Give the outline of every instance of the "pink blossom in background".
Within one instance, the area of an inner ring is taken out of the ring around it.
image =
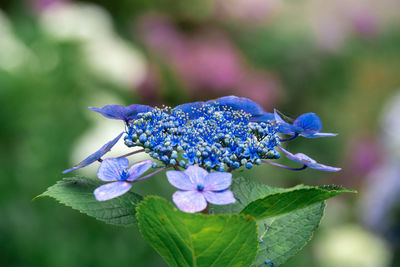
[[[383,155],[382,146],[374,136],[366,134],[363,134],[354,136],[347,147],[347,154],[346,158],[347,166],[344,168],[345,172],[344,179],[347,180],[342,182],[349,184],[357,184],[364,181],[365,177],[372,172],[381,165]]]
[[[155,106],[161,103],[162,103],[159,92],[160,84],[160,76],[156,66],[152,65],[149,64],[147,68],[146,75],[143,81],[137,89],[142,99],[141,99],[143,103],[148,103],[149,105],[153,105]]]
[[[254,101],[258,101],[263,107],[267,109],[273,107],[277,101],[280,97],[281,87],[278,77],[275,77],[271,74],[267,72],[261,71],[255,71],[249,72],[239,81],[239,86],[236,92],[240,95],[244,95]]]
[[[177,56],[183,52],[183,42],[181,34],[177,31],[169,20],[165,17],[158,15],[147,15],[140,20],[138,25],[139,31],[143,40],[149,48],[164,56],[165,57],[170,58],[173,56]]]
[[[209,88],[214,91],[223,91],[227,88],[234,88],[240,80],[242,75],[245,71],[242,66],[243,64],[239,58],[238,52],[229,40],[220,31],[203,33],[189,39],[185,43],[186,53],[176,58],[176,64],[180,73],[187,82],[192,85],[194,90],[201,90],[204,88]]]
[[[356,172],[360,174],[366,174],[372,171],[375,167],[379,165],[381,158],[381,147],[374,138],[361,138],[356,140],[352,143],[350,148],[353,152],[353,161],[351,162],[352,166],[352,169]]]
[[[355,32],[365,37],[374,37],[378,32],[378,22],[376,18],[371,13],[366,10],[357,10],[359,11],[355,11],[351,14],[350,18],[352,22]]]
[[[224,33],[215,29],[199,30],[191,34],[185,34],[180,31],[168,20],[159,16],[152,15],[143,18],[139,24],[139,31],[145,44],[147,45],[151,53],[155,55],[167,63],[175,72],[178,78],[188,90],[189,95],[194,99],[204,98],[206,96],[215,97],[228,94],[235,94],[247,97],[255,100],[267,109],[278,100],[279,92],[279,81],[266,71],[260,71],[251,69],[241,53]],[[148,73],[148,81],[154,74]],[[148,82],[144,87],[150,90]]]

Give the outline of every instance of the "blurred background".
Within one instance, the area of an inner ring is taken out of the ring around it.
[[[340,173],[324,173],[312,170],[294,173],[269,166],[261,166],[248,171],[246,175],[270,185],[287,187],[302,183],[311,185],[338,184],[359,190],[359,194],[340,196],[328,201],[326,214],[320,227],[307,247],[287,263],[285,267],[370,267],[400,266],[400,3],[396,0],[343,0],[329,1],[307,0],[207,0],[200,1],[178,0],[102,0],[84,1],[50,0],[0,0],[0,266],[69,266],[166,266],[162,259],[140,236],[137,229],[108,226],[60,204],[51,199],[30,200],[64,177],[60,172],[81,160],[118,134],[122,127],[122,122],[108,120],[88,110],[88,106],[100,107],[107,104],[124,104],[173,105],[196,100],[206,100],[230,94],[251,98],[270,112],[275,108],[294,118],[305,112],[316,112],[324,122],[324,131],[341,133],[338,137],[312,140],[299,138],[289,144],[288,149],[293,152],[302,152],[326,164],[344,168]],[[160,194],[170,200],[173,189],[162,174],[139,184],[135,190],[142,194]],[[94,178],[98,165],[76,172]],[[112,150],[111,156],[128,150],[121,144]]]

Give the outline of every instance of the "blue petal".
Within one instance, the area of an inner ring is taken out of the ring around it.
[[[137,118],[137,114],[147,112],[152,110],[153,108],[145,105],[135,104],[134,104],[127,107],[126,107],[122,105],[107,105],[101,108],[99,108],[89,107],[90,110],[97,112],[108,118],[112,119],[123,120],[126,122],[133,120]]]
[[[76,165],[74,167],[63,171],[64,174],[81,168],[89,165],[94,162],[98,160],[105,154],[109,151],[111,150],[111,149],[118,141],[123,134],[124,133],[120,133],[118,136],[104,145],[97,151],[90,155],[82,161]]]
[[[320,163],[314,163],[316,164],[312,164],[308,165],[308,167],[319,170],[324,171],[332,172],[336,172],[341,170],[341,168],[334,167],[325,165]]]
[[[255,122],[262,122],[275,121],[275,117],[273,113],[264,112],[262,115],[254,116],[251,118],[250,117],[250,121]]]
[[[126,119],[130,121],[131,120],[133,120],[137,118],[137,114],[142,113],[144,113],[152,111],[155,108],[145,105],[137,104],[133,104],[127,107],[130,111],[125,114]]]
[[[336,172],[341,170],[341,168],[339,168],[333,167],[318,163],[313,159],[302,153],[293,154],[286,150],[281,147],[279,147],[286,155],[288,159],[289,159],[307,166],[307,167],[319,170],[332,172]]]
[[[303,132],[310,133],[315,132],[313,133],[318,132],[322,130],[322,123],[318,116],[314,113],[307,113],[303,114],[297,118],[296,119],[293,124],[295,126],[303,129]]]
[[[278,113],[276,109],[274,111],[274,117],[279,126],[278,132],[283,134],[294,135],[297,133],[298,133],[302,132],[302,128],[294,126],[284,121]]]
[[[204,185],[204,179],[208,174],[208,172],[204,169],[200,167],[196,166],[190,166],[183,172],[187,175],[188,175],[192,182],[197,185]]]
[[[133,181],[135,180],[147,171],[152,165],[152,161],[150,160],[146,160],[144,161],[138,162],[132,165],[129,169],[128,174],[129,172],[129,177],[125,180],[129,181]]]
[[[304,133],[304,132],[299,135],[309,138],[314,138],[327,137],[336,136],[339,134],[335,133]]]
[[[226,190],[217,192],[209,191],[205,191],[203,194],[207,202],[217,205],[224,205],[234,203],[236,201],[233,194],[230,190]]]
[[[101,114],[107,118],[111,119],[115,119],[124,120],[125,118],[125,113],[129,112],[128,108],[124,106],[120,105],[107,105],[101,108],[89,107],[90,110],[97,112]]]
[[[120,179],[122,175],[122,172],[128,168],[129,164],[129,160],[125,158],[110,158],[103,160],[98,170],[97,174],[98,178],[104,181],[116,181]]]
[[[251,114],[253,116],[261,116],[264,114],[264,110],[258,104],[247,98],[242,97],[230,96],[225,96],[227,97],[222,97],[217,99],[215,102],[220,106],[226,106],[231,108],[234,110],[242,110],[247,113]]]
[[[190,213],[193,213],[198,212],[204,210],[207,206],[207,202],[204,197],[203,194],[197,191],[178,191],[173,194],[173,201],[180,210]]]
[[[197,184],[192,180],[190,178],[185,172],[179,171],[167,171],[166,173],[169,183],[173,185],[175,187],[182,190],[196,190],[197,186]]]
[[[204,179],[204,190],[207,191],[219,191],[227,189],[231,184],[232,178],[232,174],[227,172],[212,172],[214,173],[209,173]]]
[[[130,183],[120,181],[118,182],[114,182],[106,184],[103,185],[95,189],[94,193],[95,197],[98,201],[104,201],[109,200],[115,198],[124,194],[130,190],[132,186]]]
[[[196,119],[200,117],[204,112],[199,112],[199,109],[204,105],[208,103],[202,101],[198,101],[198,102],[187,103],[180,105],[176,106],[173,110],[173,111],[180,110],[185,113],[189,115],[189,119]]]

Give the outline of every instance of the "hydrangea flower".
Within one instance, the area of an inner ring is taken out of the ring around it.
[[[166,171],[169,182],[180,190],[174,193],[173,200],[178,208],[186,212],[198,212],[206,209],[208,203],[219,205],[234,203],[235,199],[232,192],[228,189],[231,184],[231,171],[243,166],[249,169],[256,165],[264,163],[296,171],[302,170],[308,167],[319,170],[335,172],[342,169],[321,164],[302,153],[293,154],[280,147],[281,141],[288,141],[300,135],[311,138],[337,135],[329,133],[320,133],[323,124],[315,113],[307,113],[300,116],[291,124],[283,120],[275,109],[274,114],[266,112],[256,103],[247,98],[232,96],[227,96],[216,99],[183,104],[173,108],[168,107],[154,108],[143,105],[131,105],[126,107],[119,105],[108,105],[101,108],[89,108],[108,118],[122,120],[126,123],[124,140],[127,147],[139,146],[143,148],[115,158],[102,160],[101,157],[111,149],[121,137],[123,132],[73,168],[64,171],[64,173],[84,167],[96,161],[102,162],[98,171],[98,178],[108,183],[97,188],[94,193],[97,200],[103,201],[117,197],[127,192],[132,187],[132,183],[146,179],[172,166],[176,171]],[[289,159],[302,164],[301,168],[291,168],[268,160],[281,158],[276,148],[280,148]],[[149,160],[134,164],[129,168],[129,161],[124,157],[144,152],[162,164]],[[138,178],[151,167],[161,167],[157,171],[140,178]],[[294,135],[288,139],[281,139],[279,133]],[[178,171],[180,165],[186,171]]]
[[[110,199],[115,198],[126,193],[132,187],[132,183],[144,173],[152,166],[152,160],[147,160],[133,164],[128,170],[129,163],[128,159],[124,158],[108,158],[103,161],[99,167],[97,175],[100,180],[108,182],[112,182],[103,185],[95,189],[94,194],[98,201],[105,201]]]
[[[222,205],[234,203],[235,199],[232,192],[228,188],[231,184],[231,174],[226,172],[215,172],[209,173],[205,170],[197,166],[191,166],[184,171],[167,171],[166,174],[169,182],[174,186],[182,190],[174,192],[173,201],[180,210],[191,213],[202,211],[207,208],[207,202],[217,205]]]
[[[103,115],[104,117],[112,119],[122,120],[128,123],[128,122],[137,118],[137,114],[150,111],[154,108],[145,105],[135,104],[128,106],[127,107],[122,105],[107,105],[101,108],[89,107],[90,110],[97,112]]]
[[[101,157],[109,151],[110,151],[112,147],[116,144],[123,134],[124,133],[120,133],[118,136],[104,145],[97,151],[90,155],[82,161],[71,168],[63,171],[64,174],[87,166],[96,161],[102,160],[101,159]]]
[[[176,156],[179,152],[182,157],[178,164],[186,168],[190,165],[196,164],[208,170],[212,169],[223,172],[226,167],[234,169],[244,165],[249,168],[256,164],[260,163],[259,159],[271,159],[279,157],[279,153],[274,150],[279,143],[279,139],[274,122],[254,122],[250,121],[253,115],[266,113],[258,105],[249,99],[229,96],[213,100],[202,102],[187,103],[173,108],[155,108],[149,112],[138,114],[137,119],[129,123],[125,143],[128,147],[139,146],[146,148],[150,156],[157,160],[162,161],[166,166],[177,165]]]
[[[314,113],[307,113],[303,114],[296,118],[292,125],[284,121],[280,115],[279,115],[275,109],[274,114],[275,120],[279,125],[279,132],[284,134],[293,135],[297,136],[298,135],[309,138],[315,138],[322,137],[335,136],[338,134],[332,133],[321,133],[322,127],[322,123],[318,116]]]
[[[302,153],[293,154],[281,147],[279,147],[286,155],[288,159],[289,159],[302,164],[307,167],[323,171],[336,172],[341,170],[341,168],[333,167],[318,163],[313,159]]]

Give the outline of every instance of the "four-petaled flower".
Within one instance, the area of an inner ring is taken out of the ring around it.
[[[102,161],[97,174],[98,178],[104,181],[112,183],[105,184],[95,189],[94,194],[98,201],[105,201],[110,199],[115,198],[126,193],[132,187],[132,183],[152,166],[152,160],[147,160],[143,161],[133,164],[128,170],[129,163],[128,159],[124,158],[109,158]]]
[[[281,147],[279,147],[286,155],[288,159],[289,159],[302,164],[307,167],[323,171],[336,172],[341,170],[341,168],[333,167],[318,163],[313,159],[302,153],[293,154],[290,152],[286,150]]]
[[[111,148],[118,142],[118,141],[123,134],[124,133],[120,133],[117,137],[112,140],[108,142],[104,145],[98,150],[92,154],[90,155],[82,161],[71,168],[63,171],[64,174],[87,166],[96,161],[100,160],[102,156],[112,149]]]
[[[170,183],[183,191],[176,191],[173,196],[173,201],[180,210],[191,213],[202,211],[207,208],[207,202],[218,205],[222,205],[234,203],[235,199],[232,192],[227,189],[231,184],[232,174],[225,172],[215,172],[209,173],[205,170],[197,166],[189,166],[189,168],[184,171],[167,171],[166,174]]]
[[[318,116],[314,113],[306,113],[301,115],[294,120],[293,125],[288,123],[284,121],[280,115],[279,115],[275,109],[274,113],[275,119],[279,126],[279,132],[284,134],[293,135],[297,136],[298,135],[309,138],[315,138],[322,137],[335,136],[338,134],[332,133],[319,133],[322,129],[322,123]]]

